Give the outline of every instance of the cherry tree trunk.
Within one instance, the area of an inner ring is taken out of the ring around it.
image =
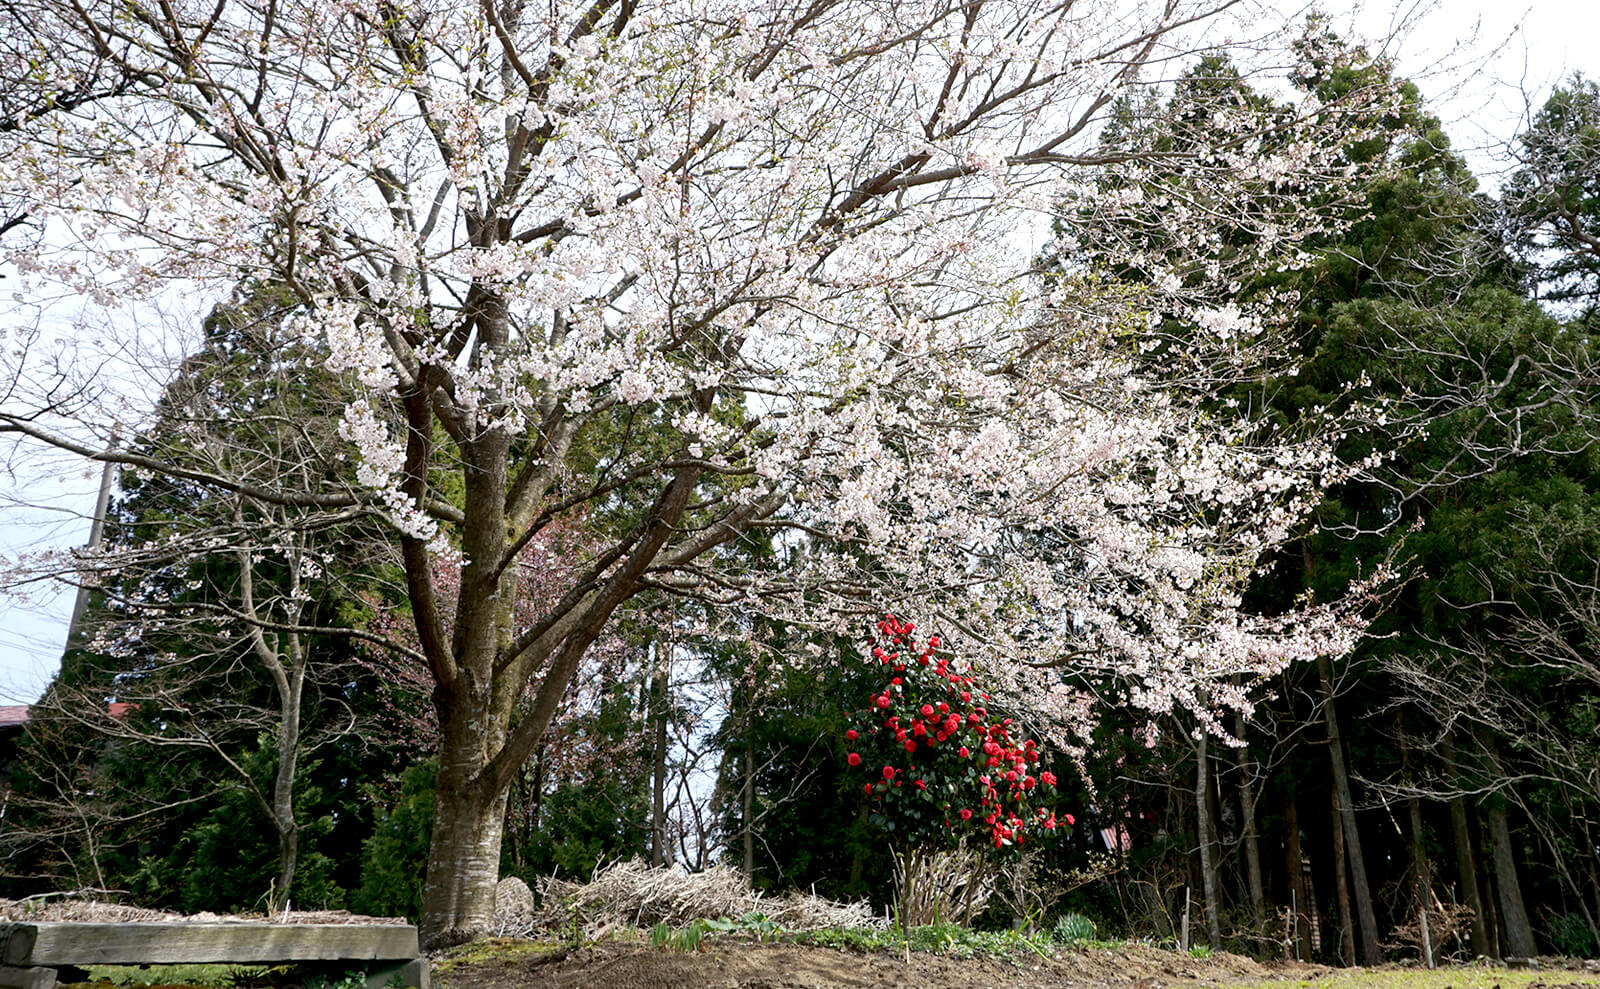
[[[506,803],[506,793],[491,794],[441,767],[437,787],[441,798],[436,801],[421,922],[425,949],[443,947],[483,937],[492,931]]]

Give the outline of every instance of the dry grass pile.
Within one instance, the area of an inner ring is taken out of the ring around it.
[[[685,873],[672,868],[653,868],[638,861],[617,863],[597,873],[590,882],[581,884],[553,878],[541,882],[539,926],[555,930],[571,930],[576,924],[591,938],[623,926],[650,927],[660,923],[679,928],[698,919],[741,918],[755,911],[789,931],[811,931],[834,927],[874,927],[883,925],[865,903],[845,904],[802,893],[769,899],[751,888],[741,872],[721,864],[698,873]]]
[[[96,895],[104,895],[102,891],[39,894],[19,900],[0,899],[0,922],[68,922],[123,923],[129,922],[254,923],[266,922],[296,924],[406,924],[404,918],[375,918],[352,914],[346,911],[288,911],[271,915],[257,914],[228,914],[203,913],[188,915],[163,910],[106,902],[96,899]]]
[[[85,893],[53,893],[34,896],[18,900],[0,899],[0,922],[64,922],[68,921],[110,923],[131,922],[171,921],[182,919],[180,915],[166,911],[102,902]]]

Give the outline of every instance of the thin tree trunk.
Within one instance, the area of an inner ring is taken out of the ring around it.
[[[281,700],[277,759],[278,764],[273,786],[272,815],[279,842],[279,873],[273,896],[269,899],[269,909],[274,912],[288,904],[297,868],[299,831],[294,809],[294,782],[297,770],[301,704],[305,671],[302,663],[291,668],[290,692]]]
[[[1504,960],[1505,954],[1501,932],[1500,916],[1498,906],[1498,886],[1491,861],[1491,867],[1486,878],[1488,884],[1483,902],[1485,909],[1485,920],[1490,942],[1490,954],[1492,958]]]
[[[279,873],[268,898],[269,911],[274,912],[288,903],[297,868],[298,852],[298,827],[294,807],[294,782],[297,771],[302,703],[308,661],[297,632],[278,633],[270,644],[257,611],[253,558],[248,550],[238,551],[240,607],[249,621],[249,638],[252,654],[272,678],[278,701],[276,766],[270,799],[264,799],[251,781],[252,790],[266,805],[265,809],[277,832],[279,849]],[[288,601],[298,602],[300,587],[298,558],[291,553]],[[299,624],[301,610],[295,603],[284,617],[290,628]]]
[[[1455,847],[1456,864],[1464,903],[1472,913],[1469,942],[1474,957],[1492,957],[1495,953],[1490,939],[1488,922],[1480,889],[1480,883],[1468,807],[1463,797],[1456,795],[1449,803],[1453,843]],[[1441,752],[1452,787],[1460,787],[1454,743],[1447,735],[1442,743]]]
[[[1221,950],[1219,885],[1217,864],[1215,858],[1212,815],[1210,810],[1209,733],[1202,724],[1198,729],[1195,787],[1195,801],[1204,901],[1210,945],[1213,950]],[[1200,698],[1203,705],[1206,701],[1203,693]]]
[[[1517,878],[1514,851],[1510,836],[1506,805],[1504,799],[1496,798],[1489,802],[1487,813],[1501,912],[1506,933],[1506,943],[1510,956],[1529,959],[1536,954],[1536,948]]]
[[[1261,934],[1265,920],[1265,901],[1256,814],[1254,787],[1255,764],[1251,758],[1248,744],[1239,749],[1239,778],[1238,791],[1243,829],[1243,853],[1253,929],[1257,936]],[[1242,713],[1235,711],[1235,733],[1241,742],[1245,741],[1246,722]]]
[[[1429,916],[1432,901],[1431,874],[1426,855],[1420,800],[1413,795],[1407,802],[1411,836],[1411,854],[1416,885],[1416,906],[1421,959],[1426,968],[1432,970],[1435,966],[1432,935]],[[1397,714],[1397,737],[1401,746],[1402,770],[1408,782],[1413,778],[1411,769],[1412,747],[1404,726],[1404,709]]]
[[[1429,920],[1429,912],[1432,897],[1430,868],[1426,857],[1420,801],[1415,796],[1408,801],[1412,838],[1412,855],[1415,871],[1419,928],[1423,963],[1429,970],[1435,967],[1432,936]]]
[[[655,666],[652,674],[650,690],[650,715],[653,732],[652,756],[651,861],[653,866],[662,867],[671,861],[665,817],[665,797],[667,750],[667,704],[668,680],[667,661],[662,654],[662,644],[658,642],[654,644]]]
[[[1362,956],[1364,964],[1371,966],[1381,963],[1381,954],[1369,883],[1356,822],[1334,699],[1331,674],[1331,664],[1327,657],[1319,657],[1318,668],[1324,694],[1324,709],[1334,787],[1348,860],[1351,889],[1362,938]]]
[[[747,704],[745,739],[744,766],[742,796],[742,865],[744,874],[747,878],[753,878],[754,851],[753,834],[754,817],[755,759],[752,731],[751,716]]]
[[[1331,831],[1333,844],[1336,897],[1340,921],[1339,949],[1342,963],[1347,967],[1354,967],[1356,963],[1355,942],[1356,934],[1352,915],[1350,894],[1346,876],[1348,864],[1347,850],[1342,823],[1342,815],[1337,793],[1330,790],[1332,816],[1331,821]]]

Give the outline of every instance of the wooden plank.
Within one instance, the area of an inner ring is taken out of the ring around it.
[[[25,958],[15,957],[9,941],[5,961],[10,964],[53,965],[141,964],[281,964],[312,961],[407,960],[419,956],[417,930],[409,925],[375,925],[157,922],[139,923],[42,922],[31,925],[33,941]]]
[[[31,952],[36,932],[33,926],[24,924],[9,923],[0,925],[0,964],[14,965],[26,960]]]
[[[0,965],[0,987],[7,989],[54,989],[57,974],[54,968],[44,967],[21,967]]]

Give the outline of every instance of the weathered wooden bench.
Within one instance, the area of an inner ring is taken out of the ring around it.
[[[59,974],[93,965],[218,964],[274,966],[292,965],[337,976],[351,970],[365,971],[368,989],[384,989],[392,985],[430,989],[428,962],[420,955],[417,928],[407,925],[355,924],[276,924],[264,922],[193,923],[187,922],[41,922],[33,923],[0,923],[0,986],[9,989],[54,989]]]

